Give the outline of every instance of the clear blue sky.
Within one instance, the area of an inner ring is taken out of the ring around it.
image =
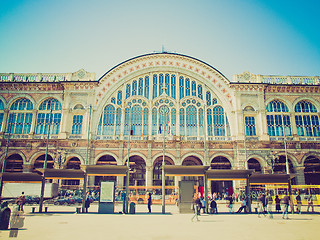
[[[90,72],[96,72],[98,78],[115,65],[132,57],[161,50],[163,44],[166,51],[179,53],[191,56],[206,62],[216,68],[231,80],[233,74],[238,74],[248,70],[254,74],[320,76],[320,70],[320,0],[297,1],[277,0],[191,0],[144,0],[124,1],[92,0],[88,1],[76,0],[0,0],[0,72],[43,72],[56,73],[73,72],[83,68]]]

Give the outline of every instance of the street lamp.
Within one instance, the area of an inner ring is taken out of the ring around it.
[[[128,209],[129,205],[129,186],[130,168],[130,138],[132,133],[131,126],[131,103],[129,106],[129,116],[128,122],[129,128],[128,145],[128,154],[127,165],[126,182],[126,192],[125,209],[125,213],[129,213]]]
[[[40,214],[42,212],[43,202],[44,197],[45,181],[45,170],[47,167],[47,165],[48,149],[50,133],[52,121],[52,105],[54,104],[51,105],[52,102],[49,99],[48,106],[50,109],[48,125],[48,129],[46,145],[46,150],[44,164],[43,168],[44,170],[42,178],[41,193],[40,197],[39,210]]]
[[[165,214],[165,168],[164,170],[165,166],[165,128],[163,128],[163,150],[162,169],[162,214]],[[163,119],[169,114],[170,110],[168,106],[166,105],[162,105],[159,109],[159,113],[163,118]],[[162,95],[166,97],[166,89],[165,83],[162,88]],[[164,127],[166,123],[164,121],[163,123]]]
[[[5,156],[4,157],[2,166],[0,184],[0,198],[2,194],[3,184],[3,173],[5,172],[7,156],[8,155],[9,143],[11,135],[12,120],[14,115],[13,113],[11,116],[8,114],[8,119],[7,123],[8,135],[6,146]]]

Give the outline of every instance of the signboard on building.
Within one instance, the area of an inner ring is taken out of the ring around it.
[[[101,182],[100,191],[100,202],[114,202],[114,182]]]

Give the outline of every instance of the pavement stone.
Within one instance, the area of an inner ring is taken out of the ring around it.
[[[210,215],[206,214],[202,214],[199,218],[199,222],[191,221],[193,214],[179,214],[176,206],[166,205],[166,214],[161,214],[161,205],[152,205],[153,213],[148,214],[146,205],[136,205],[136,214],[130,215],[126,215],[117,213],[113,214],[97,214],[98,207],[97,204],[92,204],[88,214],[79,214],[75,213],[76,206],[49,206],[47,213],[32,213],[32,206],[25,206],[25,216],[24,227],[18,230],[18,234],[17,239],[29,240],[46,239],[62,240],[67,239],[92,239],[96,240],[103,239],[157,240],[168,239],[186,240],[205,239],[229,239],[246,240],[257,239],[261,240],[266,239],[270,240],[274,239],[285,240],[307,240],[320,239],[319,231],[320,221],[320,214],[289,214],[289,220],[283,219],[281,214],[275,214],[273,220],[266,217],[258,218],[256,214],[230,214],[226,213]],[[0,239],[14,239],[9,237],[10,230],[4,230],[0,232]],[[116,205],[116,212],[121,211],[122,205]],[[226,211],[225,205],[220,205],[220,211]],[[237,211],[238,206],[234,207]]]

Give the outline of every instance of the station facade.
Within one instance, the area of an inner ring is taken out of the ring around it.
[[[200,60],[184,55],[163,52],[143,55],[125,61],[116,66],[97,79],[95,73],[90,73],[82,69],[73,73],[0,73],[0,153],[1,167],[6,162],[4,172],[30,172],[43,167],[47,155],[47,168],[56,168],[79,169],[84,165],[106,164],[117,165],[125,165],[130,155],[130,186],[160,186],[163,151],[163,141],[165,146],[165,165],[204,165],[214,169],[253,169],[257,172],[268,173],[296,173],[294,184],[320,184],[320,129],[319,122],[320,100],[320,76],[284,76],[258,75],[247,72],[236,75],[230,80],[215,68]],[[118,186],[124,186],[125,178],[110,177],[89,177],[89,187],[98,186],[100,180],[115,180]],[[212,182],[208,185],[211,191],[223,191],[227,186],[242,187],[239,182]],[[77,188],[82,184],[77,180],[65,180],[60,183],[67,188]],[[181,177],[166,177],[166,186],[177,186]],[[203,185],[203,178],[192,177],[198,186]]]

